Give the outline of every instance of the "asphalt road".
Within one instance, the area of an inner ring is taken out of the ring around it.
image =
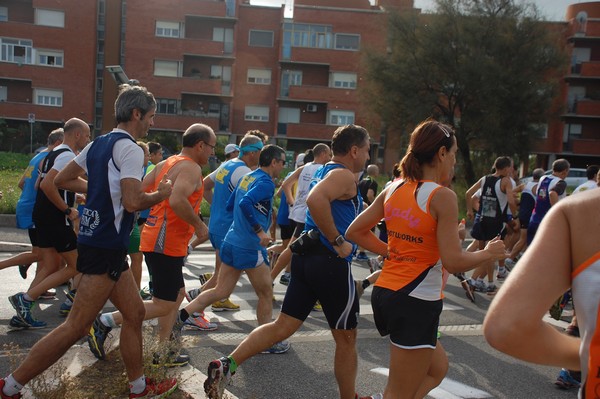
[[[519,399],[576,398],[576,391],[559,391],[553,384],[557,374],[557,369],[523,363],[495,351],[485,342],[481,327],[485,313],[493,297],[479,294],[475,304],[468,301],[457,280],[451,276],[446,289],[446,297],[440,325],[441,341],[450,358],[450,370],[442,385],[430,393],[429,398],[451,399],[460,398],[492,398]],[[291,338],[292,348],[288,353],[280,355],[259,355],[249,360],[240,367],[228,388],[231,397],[247,399],[274,398],[337,398],[337,390],[332,368],[335,347],[322,312],[313,312],[303,327]],[[212,332],[186,331],[184,335],[184,350],[191,355],[191,365],[203,374],[209,361],[230,352],[256,325],[254,309],[257,299],[247,278],[243,276],[231,298],[242,306],[242,311],[213,313],[208,310],[207,315],[217,321],[219,328]],[[14,366],[11,362],[15,353],[24,353],[46,333],[64,320],[58,314],[58,309],[64,298],[65,287],[59,287],[57,300],[41,301],[35,313],[37,317],[48,322],[50,328],[33,331],[13,331],[8,328],[8,322],[15,313],[6,298],[16,292],[25,290],[31,280],[23,281],[15,268],[0,270],[4,298],[0,298],[0,343],[4,346],[0,356],[0,375],[7,375]],[[379,336],[375,328],[370,307],[370,287],[361,299],[361,313],[358,336],[359,367],[357,381],[357,391],[362,395],[381,392],[385,386],[389,353],[388,340]],[[187,288],[194,288],[199,285],[196,275],[213,270],[214,254],[210,251],[200,250],[192,253],[184,270]],[[27,243],[27,236],[13,229],[0,228],[0,241],[14,240]],[[274,316],[279,310],[286,288],[277,283],[275,287],[276,302]],[[355,262],[352,269],[356,279],[368,275],[366,264]],[[20,247],[4,247],[14,252],[0,252],[0,259],[5,259],[18,251]],[[187,391],[203,398],[201,385]],[[559,327],[566,327],[567,323],[563,321],[554,323]]]

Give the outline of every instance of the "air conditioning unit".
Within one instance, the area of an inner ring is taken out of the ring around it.
[[[315,104],[307,104],[306,109],[307,112],[317,112],[317,105]]]

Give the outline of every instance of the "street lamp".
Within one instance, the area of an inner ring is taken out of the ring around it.
[[[30,153],[33,153],[33,128],[35,121],[35,114],[33,113],[29,113],[28,116],[28,121],[30,125]]]
[[[106,69],[111,75],[117,84],[117,85],[126,84],[135,85],[139,85],[139,81],[135,79],[129,79],[125,73],[120,65],[115,65],[111,66],[105,66]]]

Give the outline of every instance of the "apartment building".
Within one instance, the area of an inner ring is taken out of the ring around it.
[[[562,113],[549,122],[548,129],[546,136],[538,141],[533,153],[537,155],[537,165],[548,169],[556,158],[564,158],[570,161],[572,167],[583,168],[591,164],[600,164],[600,2],[589,2],[572,4],[566,10],[567,31],[565,40],[571,54],[571,64],[564,77],[563,84]]]
[[[11,127],[25,129],[25,133],[9,138],[17,143],[13,149],[18,151],[30,145],[29,122],[35,122],[49,134],[49,129],[61,126],[69,118],[78,117],[92,124],[94,120],[94,98],[95,88],[94,71],[96,63],[96,4],[92,2],[65,2],[57,0],[1,0],[0,8],[0,115]],[[35,142],[42,143],[41,134]]]

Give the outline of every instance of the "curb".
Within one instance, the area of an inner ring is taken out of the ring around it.
[[[16,228],[16,215],[12,214],[0,214],[0,227],[7,227]]]

